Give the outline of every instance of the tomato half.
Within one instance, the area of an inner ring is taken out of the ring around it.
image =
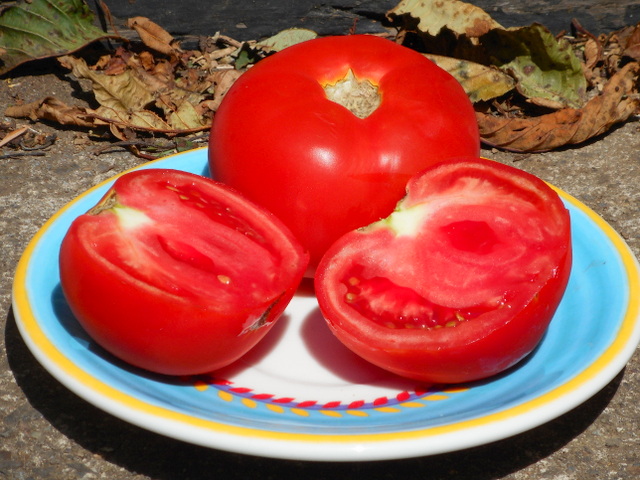
[[[119,177],[97,206],[74,221],[62,242],[59,261],[62,290],[77,320],[97,343],[116,356],[136,366],[162,374],[179,375],[205,373],[230,364],[252,348],[269,330],[291,299],[304,273],[308,256],[286,227],[270,213],[248,201],[227,187],[204,177],[174,170],[147,169],[132,172]]]
[[[450,75],[417,52],[386,39],[364,35],[314,39],[287,48],[261,61],[241,76],[226,95],[215,116],[210,135],[209,160],[213,178],[229,184],[271,211],[287,225],[311,255],[308,274],[312,274],[324,252],[342,234],[387,216],[403,196],[406,183],[414,174],[443,159],[479,155],[480,141],[473,106],[459,83]]]
[[[519,169],[488,160],[475,160],[446,162],[427,170],[409,182],[406,196],[389,217],[345,235],[333,245],[321,262],[315,281],[319,305],[332,331],[345,345],[370,362],[399,375],[427,382],[454,383],[480,379],[499,373],[520,361],[536,347],[547,328],[566,288],[571,266],[570,216],[556,192],[541,180]]]

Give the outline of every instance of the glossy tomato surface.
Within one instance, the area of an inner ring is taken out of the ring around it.
[[[320,308],[334,334],[353,351],[376,365],[402,376],[433,383],[456,383],[481,379],[501,372],[517,363],[533,350],[542,338],[564,293],[571,268],[570,216],[556,192],[541,180],[516,168],[488,160],[472,159],[467,161],[445,162],[428,170],[409,181],[406,196],[390,216],[365,228],[348,233],[333,245],[321,262],[315,281]]]
[[[204,177],[173,170],[148,169],[131,172],[119,177],[97,206],[73,222],[62,243],[59,262],[62,289],[72,311],[80,323],[97,343],[116,356],[136,366],[158,373],[176,375],[205,373],[230,364],[249,350],[266,334],[290,301],[304,273],[308,256],[286,227],[270,213],[248,201],[227,187]]]
[[[210,136],[209,161],[213,177],[234,187],[278,216],[311,253],[309,276],[327,248],[342,234],[387,216],[403,196],[406,184],[412,176],[430,165],[447,158],[478,155],[480,146],[478,129],[472,105],[459,83],[453,77],[420,54],[386,39],[363,35],[314,39],[289,47],[259,62],[240,77],[226,95],[215,117]],[[358,109],[370,101],[379,103],[372,113]]]

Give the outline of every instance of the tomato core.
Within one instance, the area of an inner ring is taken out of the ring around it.
[[[349,110],[357,117],[363,119],[371,115],[381,105],[381,96],[377,86],[367,79],[359,80],[350,68],[347,73],[343,78],[332,84],[327,84],[323,86],[326,95],[328,99],[343,106]]]
[[[209,273],[216,273],[216,264],[212,259],[189,244],[177,241],[158,234],[157,239],[159,244],[163,251],[176,262],[186,264],[198,270]]]
[[[499,241],[495,233],[487,223],[483,221],[462,220],[464,221],[454,222],[441,227],[441,231],[446,234],[452,246],[457,249],[482,255],[490,253]]]

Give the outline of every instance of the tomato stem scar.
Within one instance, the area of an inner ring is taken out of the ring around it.
[[[333,84],[326,84],[323,88],[328,99],[343,106],[349,110],[357,117],[363,119],[371,115],[379,106],[381,102],[381,96],[379,92],[378,87],[367,79],[359,80],[350,68],[345,76]]]
[[[110,190],[107,194],[102,200],[101,202],[96,205],[87,212],[90,215],[97,215],[101,213],[106,210],[109,210],[118,205],[117,195],[114,190]]]

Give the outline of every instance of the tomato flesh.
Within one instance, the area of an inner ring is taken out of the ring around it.
[[[482,221],[462,220],[445,225],[439,228],[450,238],[452,246],[459,250],[464,250],[480,254],[485,254],[490,252],[498,242],[498,238],[486,222]]]
[[[365,359],[394,373],[427,382],[454,383],[476,380],[496,374],[514,365],[532,351],[541,339],[564,293],[571,268],[570,217],[559,196],[541,180],[518,169],[487,160],[470,159],[444,162],[413,178],[407,188],[407,195],[389,217],[345,235],[333,245],[321,262],[315,282],[319,304],[330,328],[343,343]]]
[[[61,245],[60,260],[61,285],[69,306],[81,325],[98,344],[127,363],[158,373],[179,375],[209,372],[232,363],[254,346],[268,331],[290,301],[305,270],[308,256],[286,227],[270,213],[248,201],[227,187],[204,177],[171,170],[148,169],[129,173],[119,178],[97,206],[74,221]]]
[[[384,277],[360,278],[354,275],[344,276],[342,282],[347,288],[345,295],[345,300],[349,306],[362,315],[375,322],[388,328],[429,329],[454,326],[463,321],[469,320],[489,311],[493,307],[480,305],[456,309],[437,304],[422,296],[413,289],[405,286],[401,286]]]
[[[332,243],[345,233],[389,215],[403,195],[407,181],[419,171],[444,159],[479,155],[480,141],[474,109],[463,89],[453,77],[417,52],[385,39],[366,35],[352,35],[341,37],[325,37],[295,45],[262,60],[240,77],[226,95],[213,121],[208,152],[211,173],[214,178],[232,186],[271,211],[287,225],[311,255],[307,276],[312,276],[321,257]]]

